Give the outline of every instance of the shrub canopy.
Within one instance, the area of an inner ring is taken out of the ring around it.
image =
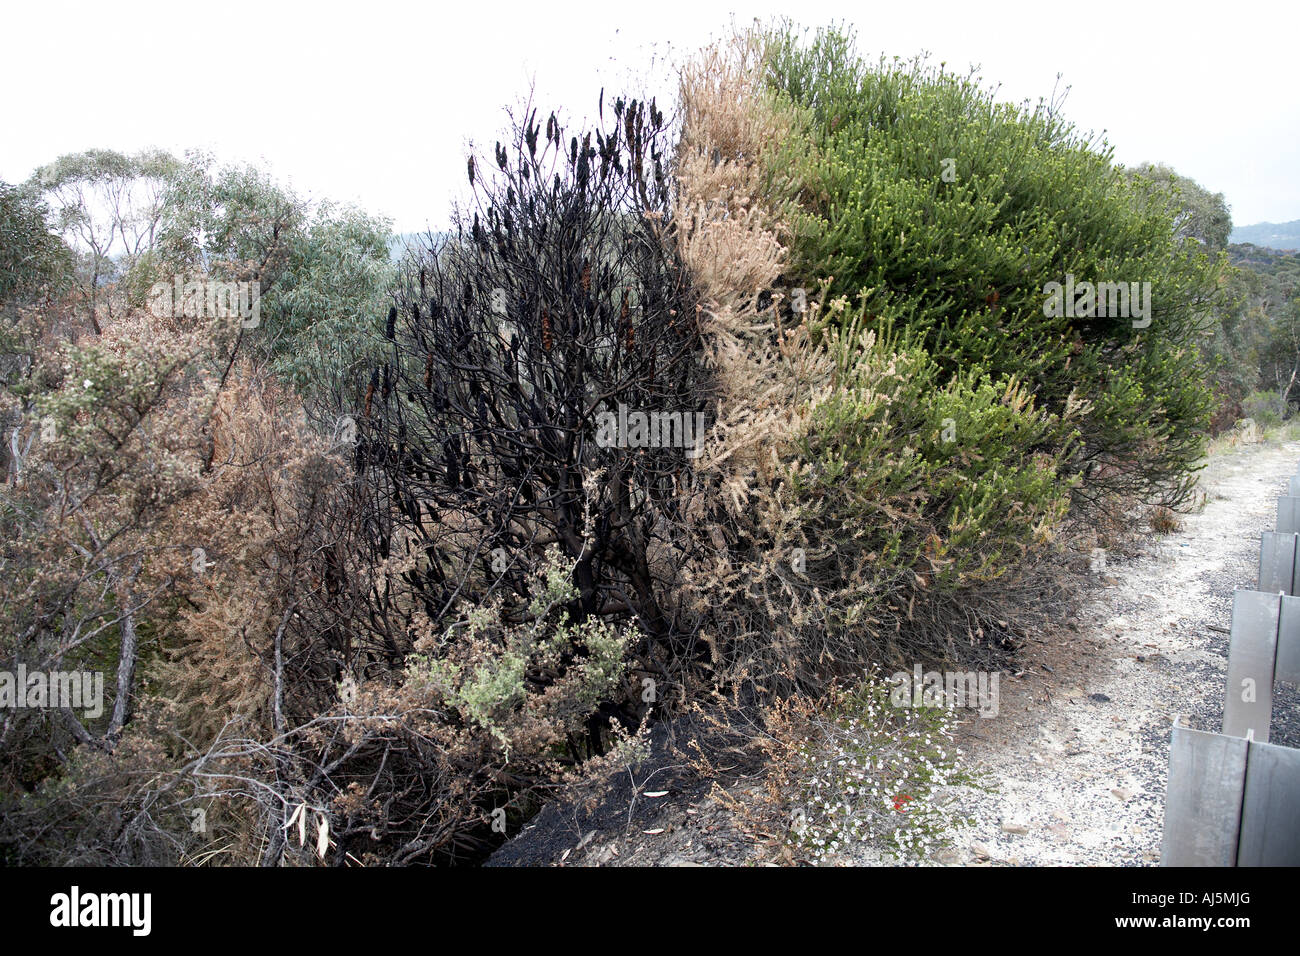
[[[806,116],[803,183],[790,269],[800,281],[830,278],[830,294],[860,298],[869,317],[915,332],[944,374],[1017,375],[1042,408],[1058,414],[1083,401],[1089,409],[1078,421],[1080,441],[1063,467],[1088,479],[1075,490],[1075,506],[1128,504],[1134,497],[1170,504],[1185,499],[1210,409],[1206,370],[1195,343],[1216,277],[1216,267],[1199,245],[1179,239],[1170,205],[1114,165],[1109,147],[1085,138],[1059,116],[1055,104],[1015,106],[999,102],[974,76],[959,76],[916,60],[867,63],[856,53],[851,33],[822,29],[807,44],[790,28],[779,28],[767,35],[767,82]],[[1078,283],[1150,283],[1149,315],[1129,314],[1048,314],[1048,289]]]

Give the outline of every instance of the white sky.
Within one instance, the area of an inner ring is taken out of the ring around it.
[[[800,0],[798,4],[751,0],[677,0],[538,3],[481,0],[444,5],[375,1],[292,3],[234,1],[201,4],[25,2],[0,13],[0,85],[5,99],[0,148],[0,179],[15,183],[60,154],[95,147],[131,152],[147,147],[211,149],[221,161],[262,161],[276,177],[316,199],[350,200],[393,219],[399,232],[443,226],[452,197],[463,192],[467,140],[489,149],[505,124],[504,107],[517,105],[535,81],[542,115],[562,103],[579,118],[591,114],[602,82],[612,92],[631,77],[666,74],[663,63],[679,59],[738,19],[790,15],[809,27],[841,19],[856,26],[863,53],[909,57],[924,50],[953,69],[976,63],[1012,102],[1050,96],[1059,71],[1071,89],[1064,113],[1084,130],[1105,130],[1120,162],[1163,161],[1228,199],[1235,224],[1300,219],[1300,56],[1300,2],[1272,2],[1002,2]]]

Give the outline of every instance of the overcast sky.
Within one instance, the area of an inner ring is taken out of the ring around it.
[[[1070,89],[1064,114],[1085,130],[1105,131],[1119,162],[1163,161],[1228,199],[1235,224],[1300,219],[1300,56],[1300,2],[1150,3],[1145,0],[1068,4],[898,0],[888,2],[685,0],[525,3],[501,0],[414,4],[370,0],[340,4],[236,1],[204,4],[34,2],[8,5],[0,18],[5,125],[0,140],[0,179],[15,183],[60,154],[96,147],[129,152],[147,147],[211,149],[222,160],[261,161],[278,178],[316,199],[348,200],[391,218],[400,232],[444,225],[451,198],[463,190],[466,142],[491,145],[506,121],[503,111],[536,86],[538,104],[563,103],[575,120],[593,112],[601,84],[613,90],[632,77],[667,77],[672,64],[738,19],[792,15],[804,26],[843,20],[856,27],[863,52],[908,57],[923,51],[955,68],[977,63],[1003,99],[1049,98],[1059,72]]]

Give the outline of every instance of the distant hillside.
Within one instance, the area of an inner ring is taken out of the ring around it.
[[[1300,219],[1284,223],[1276,224],[1267,222],[1234,228],[1230,235],[1230,243],[1243,244],[1247,243],[1268,248],[1282,250],[1300,250]]]

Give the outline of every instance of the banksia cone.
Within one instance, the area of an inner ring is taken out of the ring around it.
[[[581,277],[581,282],[584,292],[590,292],[591,276],[591,266],[589,261],[584,261]]]
[[[548,309],[543,308],[541,319],[542,343],[544,351],[548,352],[551,350],[553,342],[551,323]]]
[[[378,369],[372,371],[365,397],[364,404],[364,416],[369,418],[371,414],[371,405],[373,396],[379,384],[379,380]]]

